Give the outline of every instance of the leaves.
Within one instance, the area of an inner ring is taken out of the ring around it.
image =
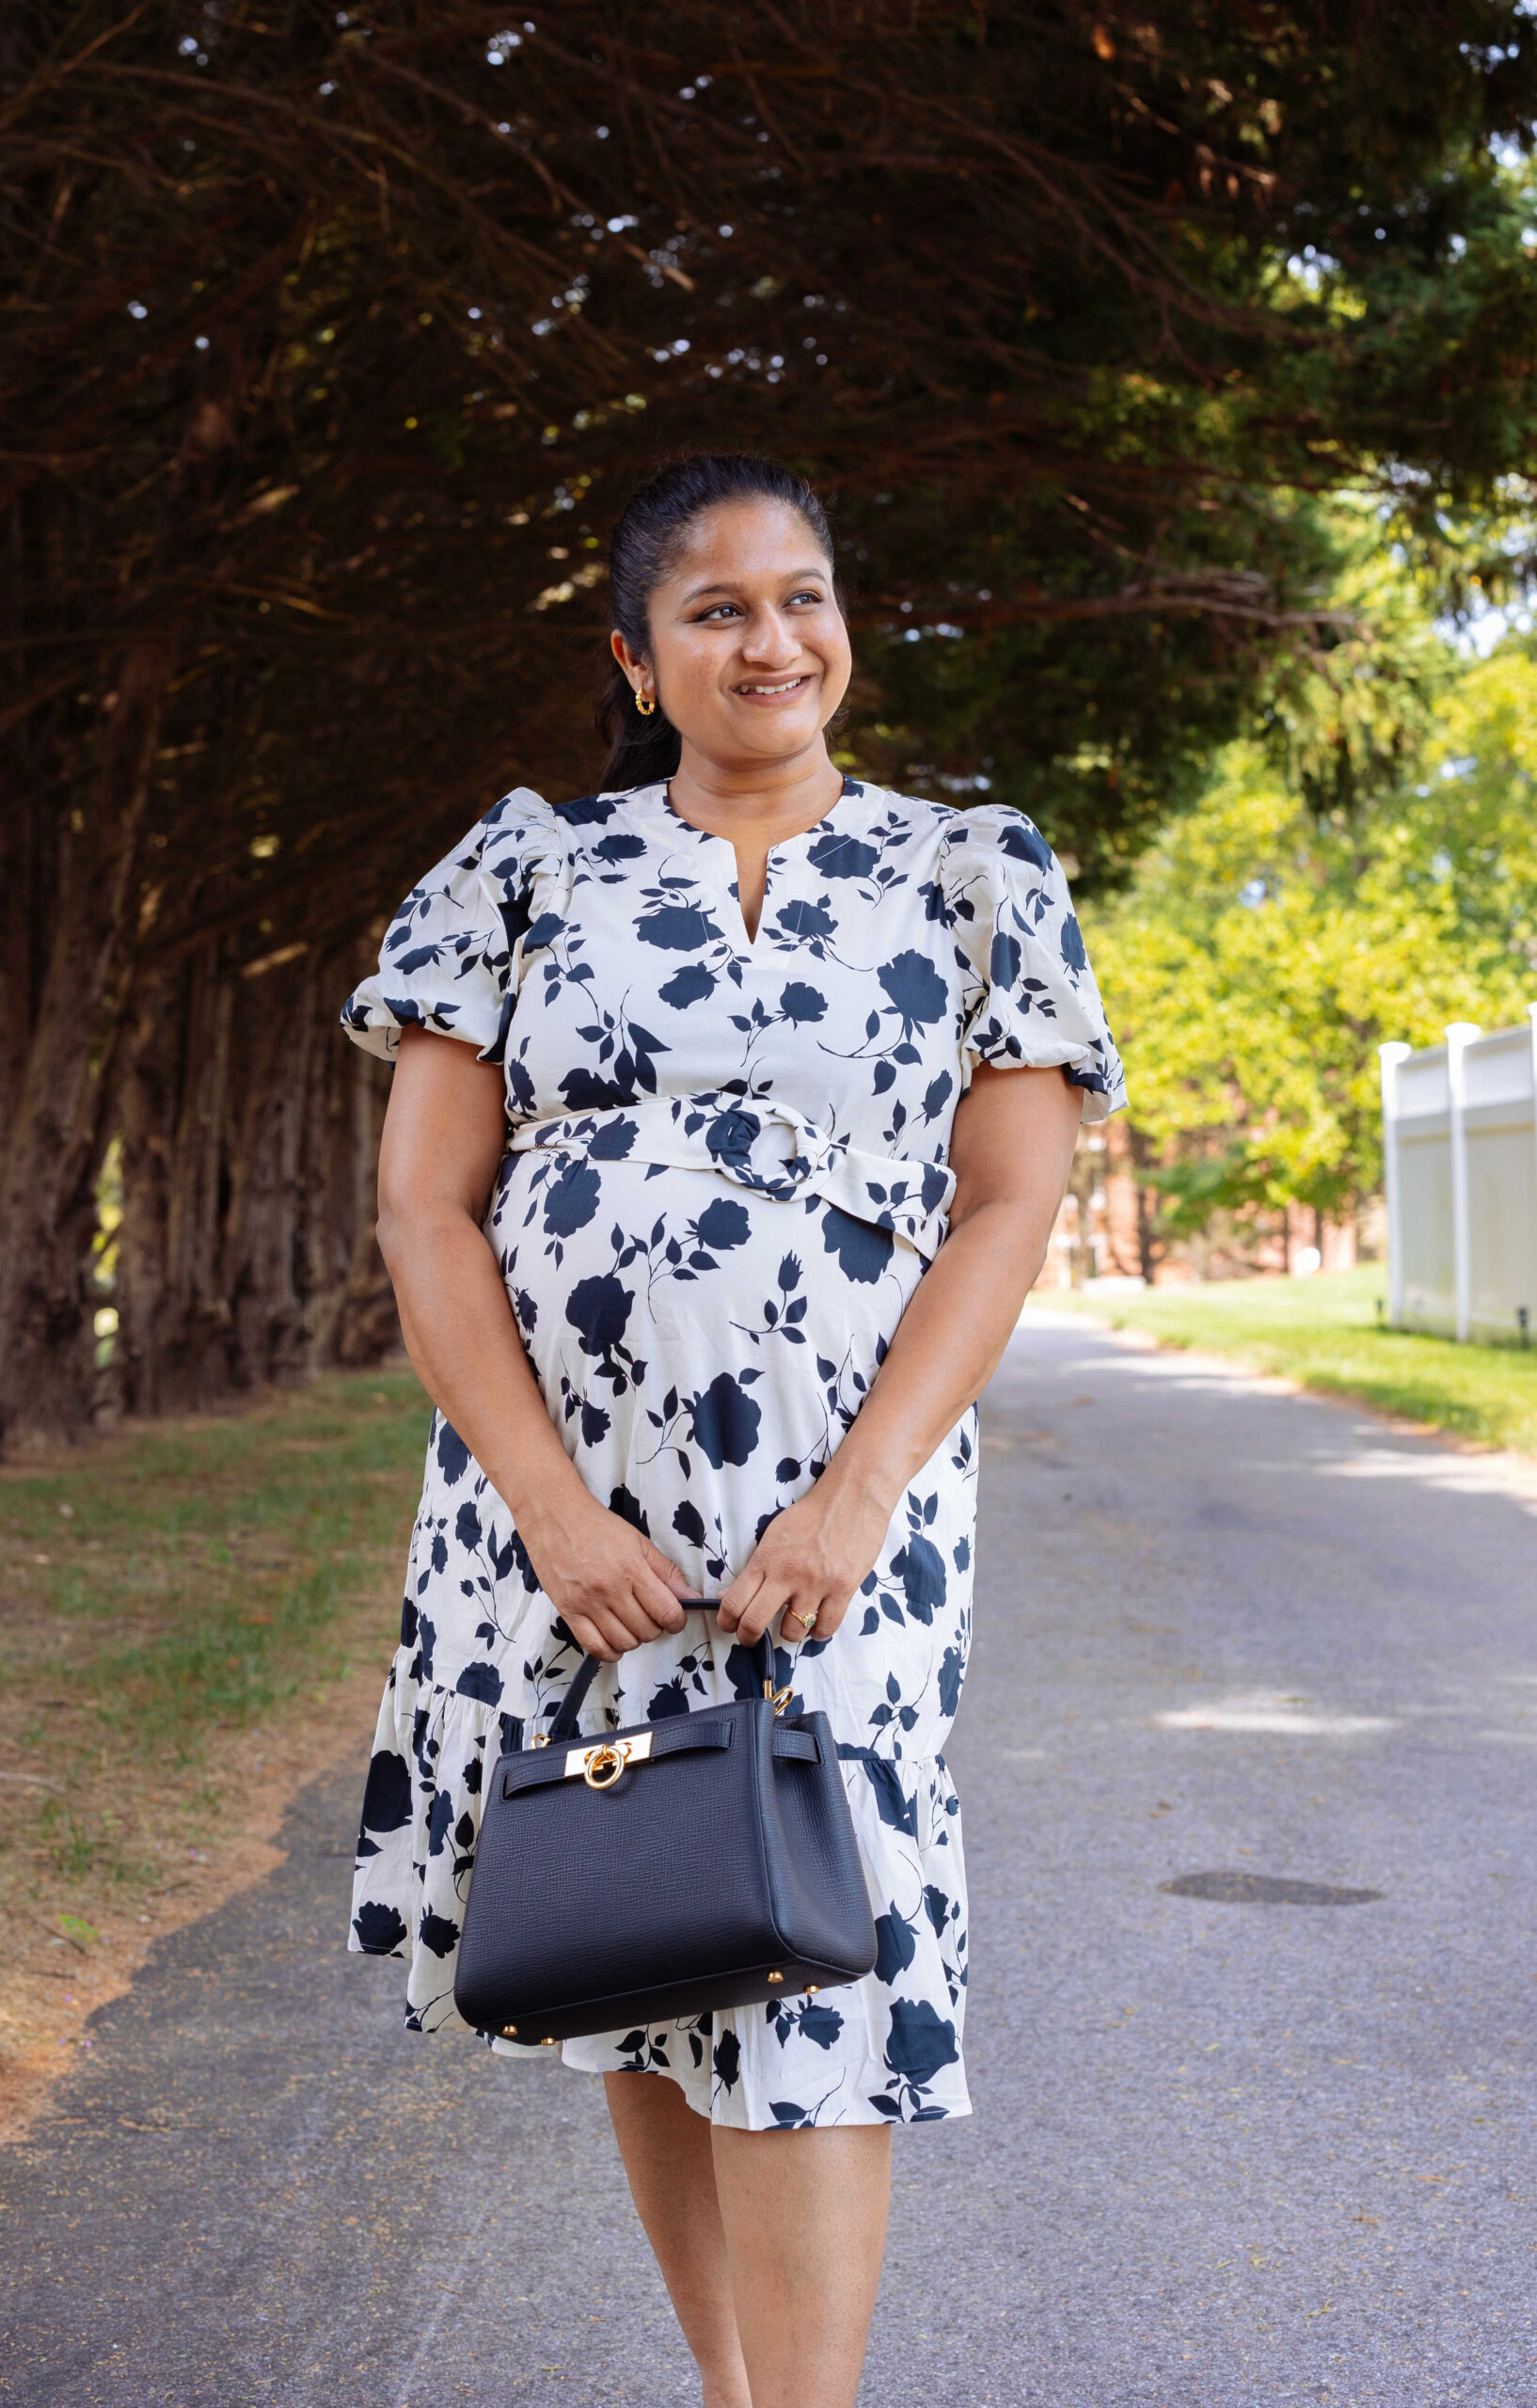
[[[1244,1216],[1293,1200],[1335,1215],[1380,1182],[1380,1042],[1435,1043],[1455,1018],[1496,1026],[1524,1019],[1537,950],[1537,662],[1518,639],[1472,662],[1434,638],[1440,729],[1409,748],[1402,777],[1373,800],[1322,820],[1255,747],[1236,747],[1223,757],[1208,799],[1149,851],[1124,900],[1087,915],[1097,969],[1123,1044],[1143,1180],[1159,1197],[1159,1236],[1165,1244],[1204,1228],[1218,1212]]]

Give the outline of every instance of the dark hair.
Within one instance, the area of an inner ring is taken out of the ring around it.
[[[720,504],[753,499],[780,502],[798,512],[831,563],[833,544],[822,504],[807,481],[775,461],[753,453],[695,454],[663,467],[633,495],[616,524],[609,555],[612,623],[637,656],[650,649],[649,604],[652,592],[670,574],[689,527],[705,512]],[[680,738],[660,704],[650,717],[636,711],[633,688],[614,660],[595,714],[596,730],[610,747],[602,791],[616,792],[671,778],[680,765]]]

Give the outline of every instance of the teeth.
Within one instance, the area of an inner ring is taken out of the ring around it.
[[[749,684],[741,687],[738,690],[748,693],[778,694],[793,690],[800,683],[804,682],[803,677],[799,677],[784,685]]]

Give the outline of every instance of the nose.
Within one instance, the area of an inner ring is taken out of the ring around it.
[[[786,669],[794,665],[801,649],[799,638],[783,613],[767,603],[754,610],[743,633],[742,649],[745,657],[765,668]]]

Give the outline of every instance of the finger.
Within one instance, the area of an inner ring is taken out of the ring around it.
[[[642,1550],[647,1566],[667,1585],[673,1595],[681,1599],[693,1593],[692,1586],[688,1577],[678,1567],[666,1558],[651,1540],[645,1539],[642,1543]]]
[[[737,1624],[737,1636],[744,1640],[753,1643],[761,1637],[786,1603],[793,1601],[795,1592],[786,1582],[766,1578]]]
[[[729,1631],[736,1630],[752,1603],[762,1588],[765,1576],[763,1570],[750,1561],[720,1599],[717,1611],[722,1626]]]
[[[590,1614],[571,1612],[564,1617],[584,1652],[603,1662],[615,1662],[629,1643],[615,1626],[611,1636],[610,1629]]]
[[[599,1602],[590,1604],[589,1610],[610,1635],[618,1652],[626,1652],[653,1640],[660,1635],[658,1627],[627,1589],[608,1591]]]
[[[611,1610],[631,1635],[631,1644],[648,1644],[664,1636],[674,1635],[681,1624],[679,1610],[671,1592],[659,1588],[648,1596],[642,1596],[640,1579],[638,1575],[627,1590],[611,1593],[608,1602]]]
[[[671,1583],[683,1580],[683,1576],[663,1560],[659,1568],[643,1557],[635,1569],[633,1579],[634,1593],[659,1629],[674,1632],[682,1628],[687,1619],[679,1601],[681,1595],[688,1593],[686,1588],[674,1588]]]
[[[813,1637],[822,1635],[822,1611],[816,1600],[794,1595],[786,1605],[781,1622],[781,1637],[788,1644],[799,1647]]]

